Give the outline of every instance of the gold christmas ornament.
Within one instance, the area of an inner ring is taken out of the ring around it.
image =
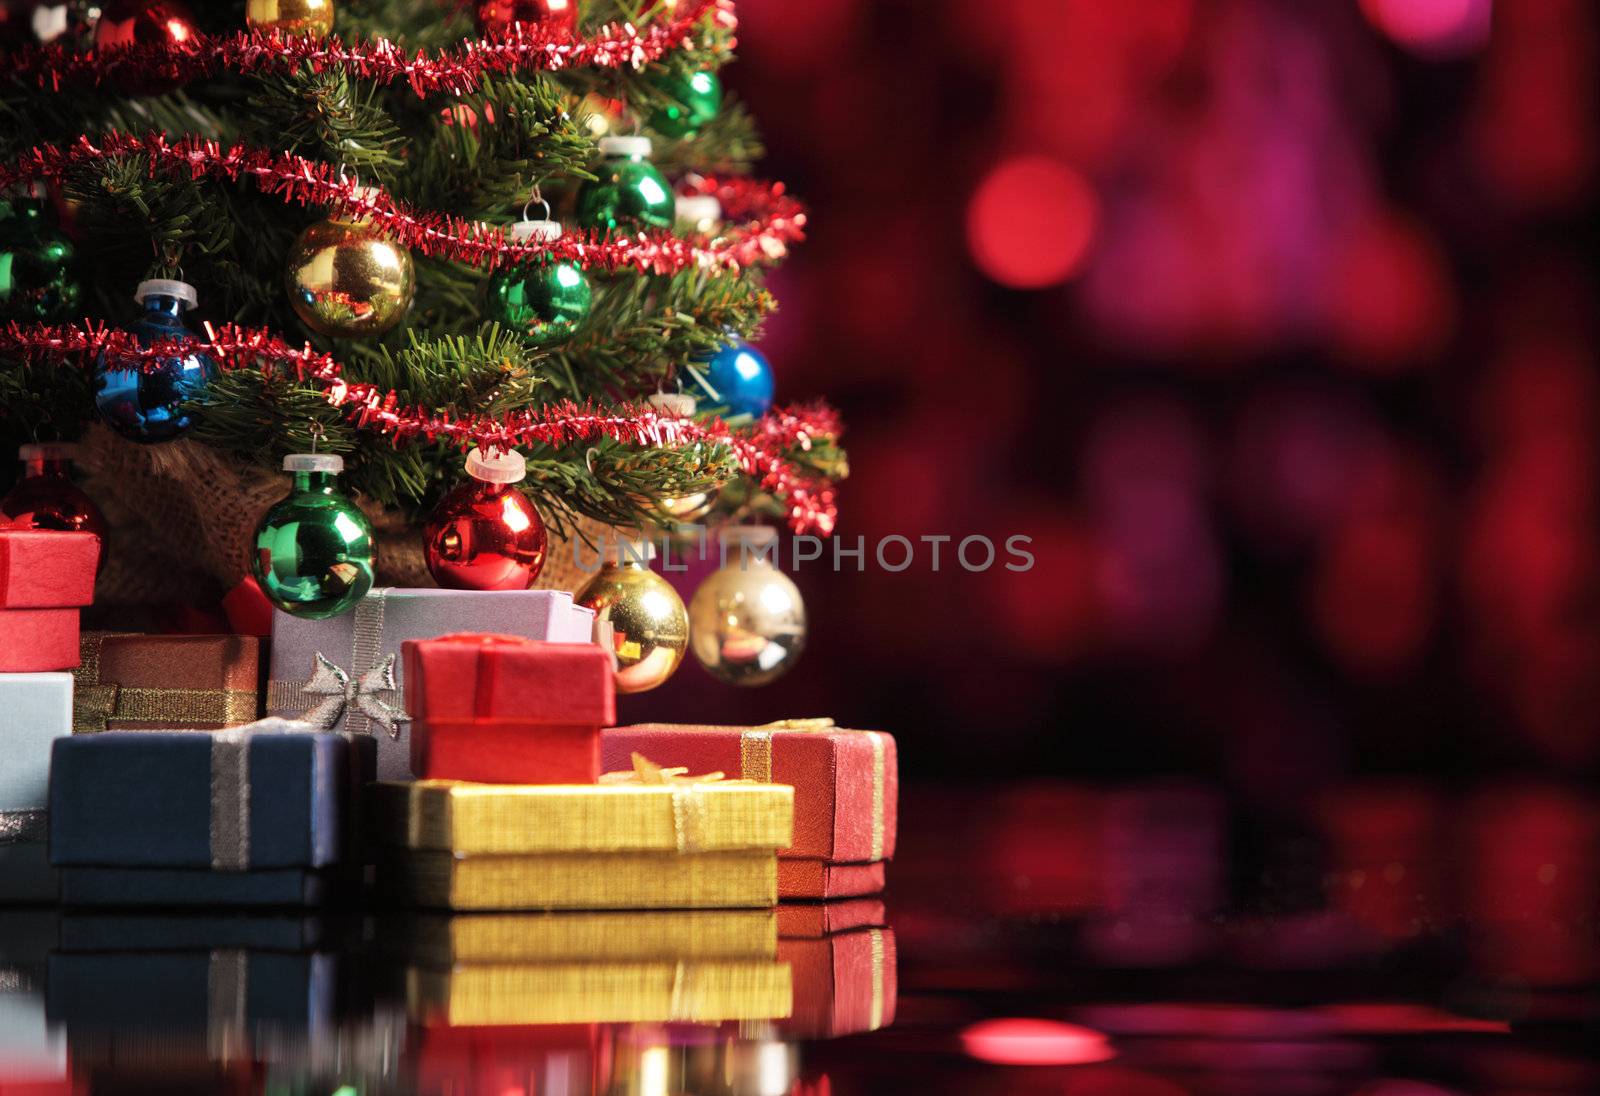
[[[693,651],[700,664],[717,679],[732,685],[753,686],[766,684],[781,676],[799,659],[805,644],[807,628],[804,603],[796,585],[770,562],[777,532],[774,528],[731,526],[721,533],[725,563],[701,584],[692,597],[689,610]]]
[[[251,29],[266,32],[277,31],[284,35],[305,34],[321,37],[331,33],[334,20],[334,0],[247,0],[246,21]]]
[[[368,219],[358,214],[336,213],[305,228],[289,252],[286,283],[293,311],[314,331],[332,337],[358,338],[381,335],[396,327],[410,308],[416,287],[410,251],[388,238]]]
[[[715,505],[719,491],[715,489],[680,496],[641,498],[640,501],[660,514],[681,523],[695,523],[707,516]],[[697,405],[696,397],[688,393],[657,393],[648,396],[647,403],[662,416],[686,420],[695,417]]]
[[[689,642],[689,618],[683,602],[671,585],[646,565],[653,552],[648,541],[618,540],[615,560],[607,561],[575,596],[575,603],[595,610],[597,623],[610,626],[617,662],[616,685],[618,692],[633,693],[654,689],[670,678],[681,662]]]

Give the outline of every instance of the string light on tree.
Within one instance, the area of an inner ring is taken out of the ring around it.
[[[592,289],[586,275],[576,263],[550,258],[543,258],[495,272],[486,284],[491,315],[505,325],[519,331],[538,346],[551,346],[567,341],[589,314],[592,303]],[[511,243],[553,242],[562,236],[561,224],[553,220],[524,220],[512,226],[510,237]]]
[[[95,404],[102,417],[121,436],[137,442],[159,442],[173,439],[188,430],[193,421],[182,404],[199,393],[215,374],[215,365],[209,355],[193,350],[151,361],[107,350],[97,362]],[[182,317],[199,303],[196,287],[180,280],[154,279],[140,283],[133,297],[144,309],[132,332],[141,345],[151,346],[196,338]]]
[[[702,390],[708,410],[727,418],[748,417],[759,418],[769,411],[774,397],[775,381],[770,363],[762,353],[743,339],[734,338],[710,356],[689,367],[687,371],[693,383]]]
[[[634,693],[654,689],[668,680],[680,665],[689,641],[689,622],[686,608],[671,584],[646,566],[654,551],[649,541],[618,537],[615,552],[575,596],[575,603],[593,609],[598,625],[609,626],[617,662],[616,685],[619,692]]]
[[[251,29],[266,32],[276,32],[283,35],[307,34],[318,37],[326,36],[332,31],[334,20],[334,0],[248,0],[246,7],[246,21]]]
[[[423,539],[426,562],[433,579],[444,588],[471,590],[523,590],[531,588],[544,566],[547,547],[546,527],[534,503],[515,485],[526,479],[526,459],[516,450],[487,452],[475,447],[466,458],[467,481],[450,492],[436,507],[424,528]]]
[[[658,134],[675,139],[691,137],[717,117],[722,105],[723,90],[719,75],[714,70],[688,70],[675,66],[663,70],[652,78],[651,84],[669,100],[655,109],[650,115],[649,124]]]
[[[724,563],[697,588],[690,602],[691,647],[697,660],[711,675],[728,684],[743,686],[765,685],[786,673],[802,655],[807,635],[806,609],[797,586],[771,562],[778,530],[763,526],[729,526],[720,533]]]
[[[578,192],[576,217],[582,227],[605,233],[644,228],[668,229],[673,224],[675,205],[670,184],[650,160],[653,149],[651,139],[643,136],[607,136],[597,142],[603,161],[596,173],[597,177],[584,183]]]
[[[344,462],[338,455],[310,453],[285,456],[282,467],[294,477],[289,494],[266,511],[256,530],[252,571],[263,592],[278,609],[302,618],[324,619],[352,609],[373,585],[378,550],[370,521],[340,487],[338,480]]]
[[[314,331],[332,337],[355,338],[380,336],[397,326],[409,311],[415,292],[414,266],[410,252],[390,238],[366,214],[336,212],[304,229],[289,252],[286,279],[291,306],[303,322]],[[362,187],[354,192],[356,200],[371,202],[382,196],[380,190]]]

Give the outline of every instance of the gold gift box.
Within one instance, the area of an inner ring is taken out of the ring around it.
[[[413,915],[396,926],[395,935],[403,955],[422,965],[444,967],[462,963],[619,962],[725,959],[773,959],[778,952],[777,915],[773,909],[610,911],[540,913],[471,913],[451,915]]]
[[[700,853],[782,849],[793,841],[793,790],[790,786],[736,782],[686,782],[663,784],[531,785],[492,785],[436,780],[376,786],[381,842],[411,849],[447,850],[457,854]]]
[[[792,1008],[792,986],[789,965],[769,959],[676,962],[532,963],[472,964],[446,969],[410,968],[407,973],[408,1013],[416,1022],[452,1026],[651,1022],[700,1022],[783,1019]]]
[[[420,850],[403,853],[383,865],[403,897],[420,906],[458,910],[651,910],[771,907],[777,903],[777,864],[775,852],[561,854],[514,856],[460,856],[446,851]]]

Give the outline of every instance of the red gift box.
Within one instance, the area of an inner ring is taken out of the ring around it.
[[[92,533],[22,529],[0,529],[0,609],[56,609],[92,605],[100,547],[99,538]]]
[[[780,938],[815,938],[865,928],[883,927],[887,922],[885,905],[882,900],[874,898],[858,898],[827,902],[782,902],[776,909],[777,932]]]
[[[882,891],[885,880],[884,862],[894,857],[898,785],[895,741],[887,733],[826,727],[741,727],[649,724],[607,729],[602,738],[602,759],[607,770],[628,768],[632,754],[638,753],[663,766],[684,766],[696,773],[716,771],[763,782],[794,786],[795,836],[793,845],[779,854],[779,895],[788,898],[852,897]]]
[[[600,728],[614,719],[614,679],[609,655],[594,644],[549,643],[508,636],[464,634],[404,642],[406,707],[412,718],[412,770],[423,779],[452,779],[487,783],[542,784],[595,783],[600,776]]]
[[[781,1032],[803,1038],[835,1037],[876,1030],[893,1023],[897,1000],[897,959],[894,933],[887,927],[869,927],[815,937],[780,938],[778,948],[779,959],[790,964],[793,986],[793,1009],[790,1017],[778,1024]]]
[[[588,1092],[597,1076],[601,1039],[598,1025],[590,1024],[495,1027],[448,1027],[429,1024],[415,1030],[415,1074],[418,1091],[450,1092],[463,1096],[502,1096],[506,1093],[529,1091],[529,1080],[535,1081],[533,1092],[559,1091]]]
[[[75,608],[0,610],[0,672],[43,672],[75,669],[80,663],[79,638],[79,610]]]

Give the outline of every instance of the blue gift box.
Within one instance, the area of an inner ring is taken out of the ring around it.
[[[370,738],[340,734],[247,729],[221,732],[112,732],[57,740],[52,753],[49,830],[51,863],[61,870],[62,902],[69,905],[311,905],[327,900],[360,866],[359,789],[371,778],[376,760]]]

